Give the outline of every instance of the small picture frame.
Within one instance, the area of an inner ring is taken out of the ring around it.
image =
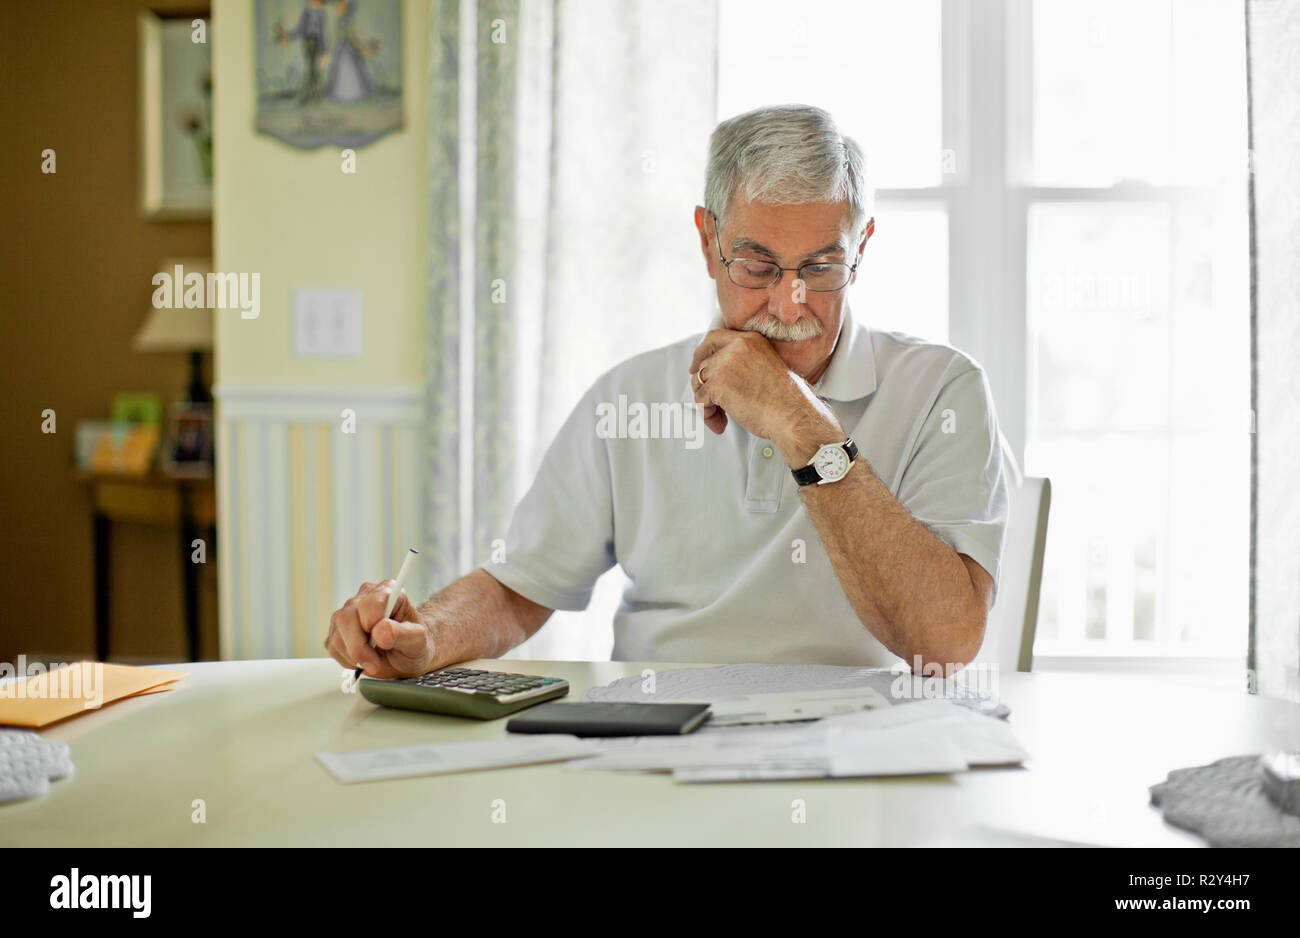
[[[213,186],[212,73],[207,14],[163,15],[148,10],[138,13],[139,55],[139,164],[140,209],[143,216],[161,220],[211,219]]]
[[[163,451],[162,470],[171,476],[202,477],[212,475],[214,446],[212,406],[208,404],[176,403],[169,408],[167,440]]]

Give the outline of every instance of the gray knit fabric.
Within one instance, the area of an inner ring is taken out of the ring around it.
[[[1162,810],[1166,822],[1200,835],[1213,847],[1300,847],[1300,818],[1285,812],[1269,798],[1262,786],[1258,767],[1259,755],[1246,755],[1221,759],[1209,765],[1175,770],[1169,773],[1167,780],[1150,788],[1151,803]]]

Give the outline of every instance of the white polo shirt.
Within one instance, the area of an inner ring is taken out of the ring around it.
[[[515,510],[507,536],[504,562],[486,564],[483,569],[526,598],[553,609],[585,609],[596,579],[617,562],[630,580],[614,623],[613,659],[692,662],[796,662],[885,667],[899,660],[863,627],[843,592],[782,456],[773,443],[751,435],[731,419],[720,437],[702,425],[687,371],[700,335],[628,359],[599,378],[573,411],[550,446],[533,484]],[[958,552],[968,554],[998,581],[1008,496],[994,405],[984,374],[974,360],[950,347],[856,325],[847,309],[838,344],[815,393],[826,400],[872,470],[912,515]]]

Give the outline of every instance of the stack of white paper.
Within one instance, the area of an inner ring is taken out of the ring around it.
[[[828,718],[821,723],[827,727],[831,776],[890,774],[915,774],[917,766],[933,765],[929,771],[960,771],[975,766],[1021,764],[1028,756],[1008,723],[944,700],[928,700],[891,708]]]
[[[684,737],[644,737],[599,741],[597,754],[569,765],[580,770],[672,771],[676,780],[687,782],[902,775],[960,772],[977,765],[1017,765],[1029,757],[1006,722],[941,699],[847,714],[799,725],[702,729]]]

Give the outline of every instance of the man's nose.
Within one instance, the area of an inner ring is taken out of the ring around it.
[[[785,323],[792,324],[800,318],[800,307],[806,303],[805,288],[796,271],[783,270],[778,280],[769,287],[768,292],[769,312]]]

